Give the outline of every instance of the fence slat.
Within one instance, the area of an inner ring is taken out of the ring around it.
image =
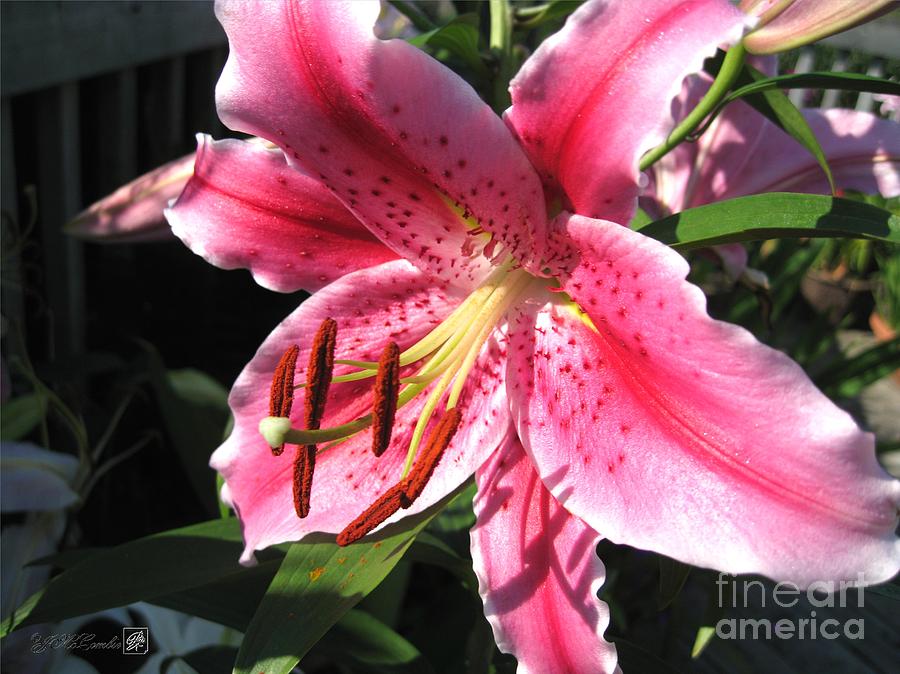
[[[51,352],[63,357],[83,353],[85,329],[85,304],[82,243],[62,233],[61,226],[81,209],[81,195],[79,111],[79,92],[77,83],[68,83],[40,96],[44,99],[38,113],[40,132],[37,137],[37,149],[40,159],[38,174],[38,203],[47,301],[51,312],[53,342]]]

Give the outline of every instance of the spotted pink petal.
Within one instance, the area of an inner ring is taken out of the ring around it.
[[[506,113],[506,122],[516,133],[551,192],[563,197],[563,206],[583,214],[627,223],[633,214],[638,192],[638,157],[665,138],[669,103],[679,90],[685,74],[699,70],[703,59],[721,43],[739,39],[743,23],[742,15],[727,3],[714,0],[645,0],[637,2],[594,2],[585,4],[569,18],[563,30],[544,41],[511,83],[512,106]]]
[[[398,257],[382,244],[316,179],[288,166],[281,151],[268,148],[259,143],[234,140],[215,141],[208,135],[199,135],[194,175],[175,205],[166,212],[173,231],[190,248],[216,266],[226,269],[248,268],[260,285],[276,291],[315,290],[352,271],[377,265]]]
[[[137,178],[90,206],[65,226],[65,231],[69,234],[96,242],[134,243],[138,242],[172,240],[171,232],[163,213],[168,204],[180,194],[192,173],[195,155],[191,154],[167,163]]]
[[[504,447],[493,455],[476,473],[478,492],[474,502],[477,522],[471,531],[471,546],[474,569],[479,581],[479,589],[499,650],[517,656],[520,672],[558,672],[593,674],[618,671],[615,646],[605,640],[602,635],[609,622],[609,609],[596,595],[605,577],[605,570],[595,551],[600,535],[563,509],[544,487],[515,435],[511,433]]]
[[[460,253],[485,240],[472,238],[471,229],[477,225],[494,233],[523,259],[540,250],[546,219],[541,185],[528,160],[502,122],[462,79],[417,48],[401,40],[380,41],[371,33],[380,3],[358,0],[299,3],[236,0],[217,3],[217,14],[229,37],[230,55],[216,92],[219,115],[232,128],[267,138],[281,147],[292,165],[301,166],[317,177],[384,243],[419,267],[461,286],[481,277],[488,266],[485,258]]]
[[[900,566],[900,545],[894,535],[900,501],[900,482],[892,481],[875,460],[873,439],[813,386],[801,369],[783,354],[760,344],[745,329],[708,318],[702,291],[684,280],[689,267],[681,256],[659,243],[615,224],[574,216],[560,217],[582,254],[581,263],[564,283],[564,290],[587,311],[595,331],[558,295],[523,312],[510,329],[509,379],[513,412],[524,444],[546,486],[565,508],[611,540],[659,552],[689,563],[733,573],[759,573],[805,585],[817,579],[881,581],[892,577]]]
[[[399,260],[348,274],[310,297],[272,332],[235,382],[229,401],[235,420],[234,430],[226,442],[214,453],[210,464],[226,479],[222,497],[235,507],[241,519],[245,541],[244,562],[251,560],[254,550],[301,538],[312,531],[339,532],[399,479],[411,435],[424,399],[422,395],[398,411],[391,445],[379,459],[372,454],[370,429],[318,455],[314,476],[309,517],[301,520],[294,514],[292,488],[292,446],[276,458],[257,430],[260,419],[267,417],[269,389],[278,360],[291,345],[300,345],[296,383],[303,383],[312,338],[322,321],[329,316],[338,323],[336,354],[337,359],[376,360],[388,341],[393,340],[403,349],[418,341],[452,310],[461,299],[446,283],[440,287],[406,261]],[[464,420],[420,498],[400,515],[414,514],[439,500],[469,477],[501,442],[509,425],[502,359],[506,347],[492,339],[475,365],[476,373],[459,398]],[[370,412],[372,380],[331,385],[322,428],[348,422]],[[292,416],[295,427],[302,427],[303,393],[297,390]],[[335,366],[335,376],[349,371],[346,366]]]

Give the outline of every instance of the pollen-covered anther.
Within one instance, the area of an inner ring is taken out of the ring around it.
[[[299,350],[298,345],[293,345],[285,351],[276,367],[271,384],[269,404],[269,417],[289,418],[293,402],[294,384],[294,376]],[[281,455],[285,445],[272,446],[272,451],[275,456]]]
[[[397,407],[400,387],[400,350],[396,342],[390,342],[385,348],[379,360],[378,371],[373,388],[372,433],[372,450],[376,457],[380,457],[389,446]]]
[[[332,377],[337,329],[337,324],[332,318],[326,318],[320,326],[313,340],[308,366],[304,416],[305,427],[309,430],[318,430],[324,414],[328,390]],[[298,446],[293,467],[293,493],[295,510],[298,517],[304,518],[309,514],[311,493],[316,457],[316,444]]]
[[[458,429],[461,421],[461,412],[457,406],[446,411],[432,431],[425,446],[421,451],[410,473],[400,484],[402,490],[401,507],[405,509],[410,507],[421,494]]]
[[[305,518],[310,513],[310,501],[312,482],[316,459],[316,445],[299,445],[295,456],[293,468],[293,493],[295,512],[300,519]]]
[[[400,509],[403,497],[403,482],[392,487],[371,505],[360,515],[337,535],[336,543],[340,546],[346,546],[362,538],[390,517]]]
[[[304,416],[305,428],[312,430],[318,429],[324,412],[328,390],[332,378],[337,330],[337,324],[332,318],[326,318],[320,326],[314,338],[308,363]]]

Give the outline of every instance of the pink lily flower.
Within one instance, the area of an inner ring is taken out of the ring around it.
[[[813,157],[796,142],[744,102],[739,101],[728,106],[696,143],[683,143],[652,166],[648,173],[650,181],[642,196],[642,206],[656,218],[697,206],[756,193],[783,191],[831,194],[827,179]],[[831,168],[838,189],[880,194],[888,198],[900,195],[900,136],[896,123],[869,113],[840,109],[805,109],[803,113],[820,144]],[[709,78],[697,77],[692,80],[673,105],[673,118],[677,121],[697,103],[708,88]],[[735,279],[746,269],[747,253],[741,243],[715,247],[727,272]],[[756,66],[771,75],[776,74],[774,56],[757,60]]]
[[[900,488],[876,463],[872,438],[816,389],[797,365],[738,327],[711,320],[701,291],[684,280],[689,266],[676,252],[625,227],[637,207],[639,156],[664,138],[668,108],[682,81],[719,44],[740,39],[744,18],[724,0],[588,2],[534,53],[511,85],[513,105],[502,122],[458,76],[403,41],[378,41],[370,31],[379,10],[376,2],[218,2],[217,11],[232,49],[217,90],[219,115],[231,128],[272,140],[281,152],[234,141],[201,140],[194,175],[168,216],[174,232],[196,252],[224,268],[246,267],[262,285],[285,292],[301,288],[317,291],[273,331],[238,378],[230,396],[235,431],[210,460],[226,481],[223,494],[242,520],[247,563],[255,550],[322,531],[347,544],[381,523],[428,508],[475,473],[478,488],[471,550],[486,611],[500,649],[515,654],[523,672],[609,672],[617,669],[615,647],[603,638],[609,612],[595,594],[605,575],[594,548],[601,536],[732,573],[759,573],[805,585],[818,579],[881,581],[897,573],[900,555],[895,533]],[[306,385],[304,410],[291,409],[295,376]]]
[[[796,48],[846,30],[896,9],[900,4],[895,0],[742,0],[739,5],[742,10],[759,19],[758,27],[744,39],[744,45],[752,54],[771,54]]]

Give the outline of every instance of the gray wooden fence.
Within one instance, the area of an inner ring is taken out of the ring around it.
[[[30,288],[29,305],[39,296],[40,322],[49,327],[46,357],[75,355],[82,351],[86,317],[83,275],[84,245],[61,233],[61,226],[90,202],[153,166],[191,150],[195,129],[222,133],[213,106],[213,86],[227,54],[226,38],[213,14],[211,2],[23,2],[0,1],[0,86],[2,113],[3,313],[13,328],[24,330],[23,292]],[[34,204],[25,196],[34,193]],[[25,236],[29,223],[35,227]]]

